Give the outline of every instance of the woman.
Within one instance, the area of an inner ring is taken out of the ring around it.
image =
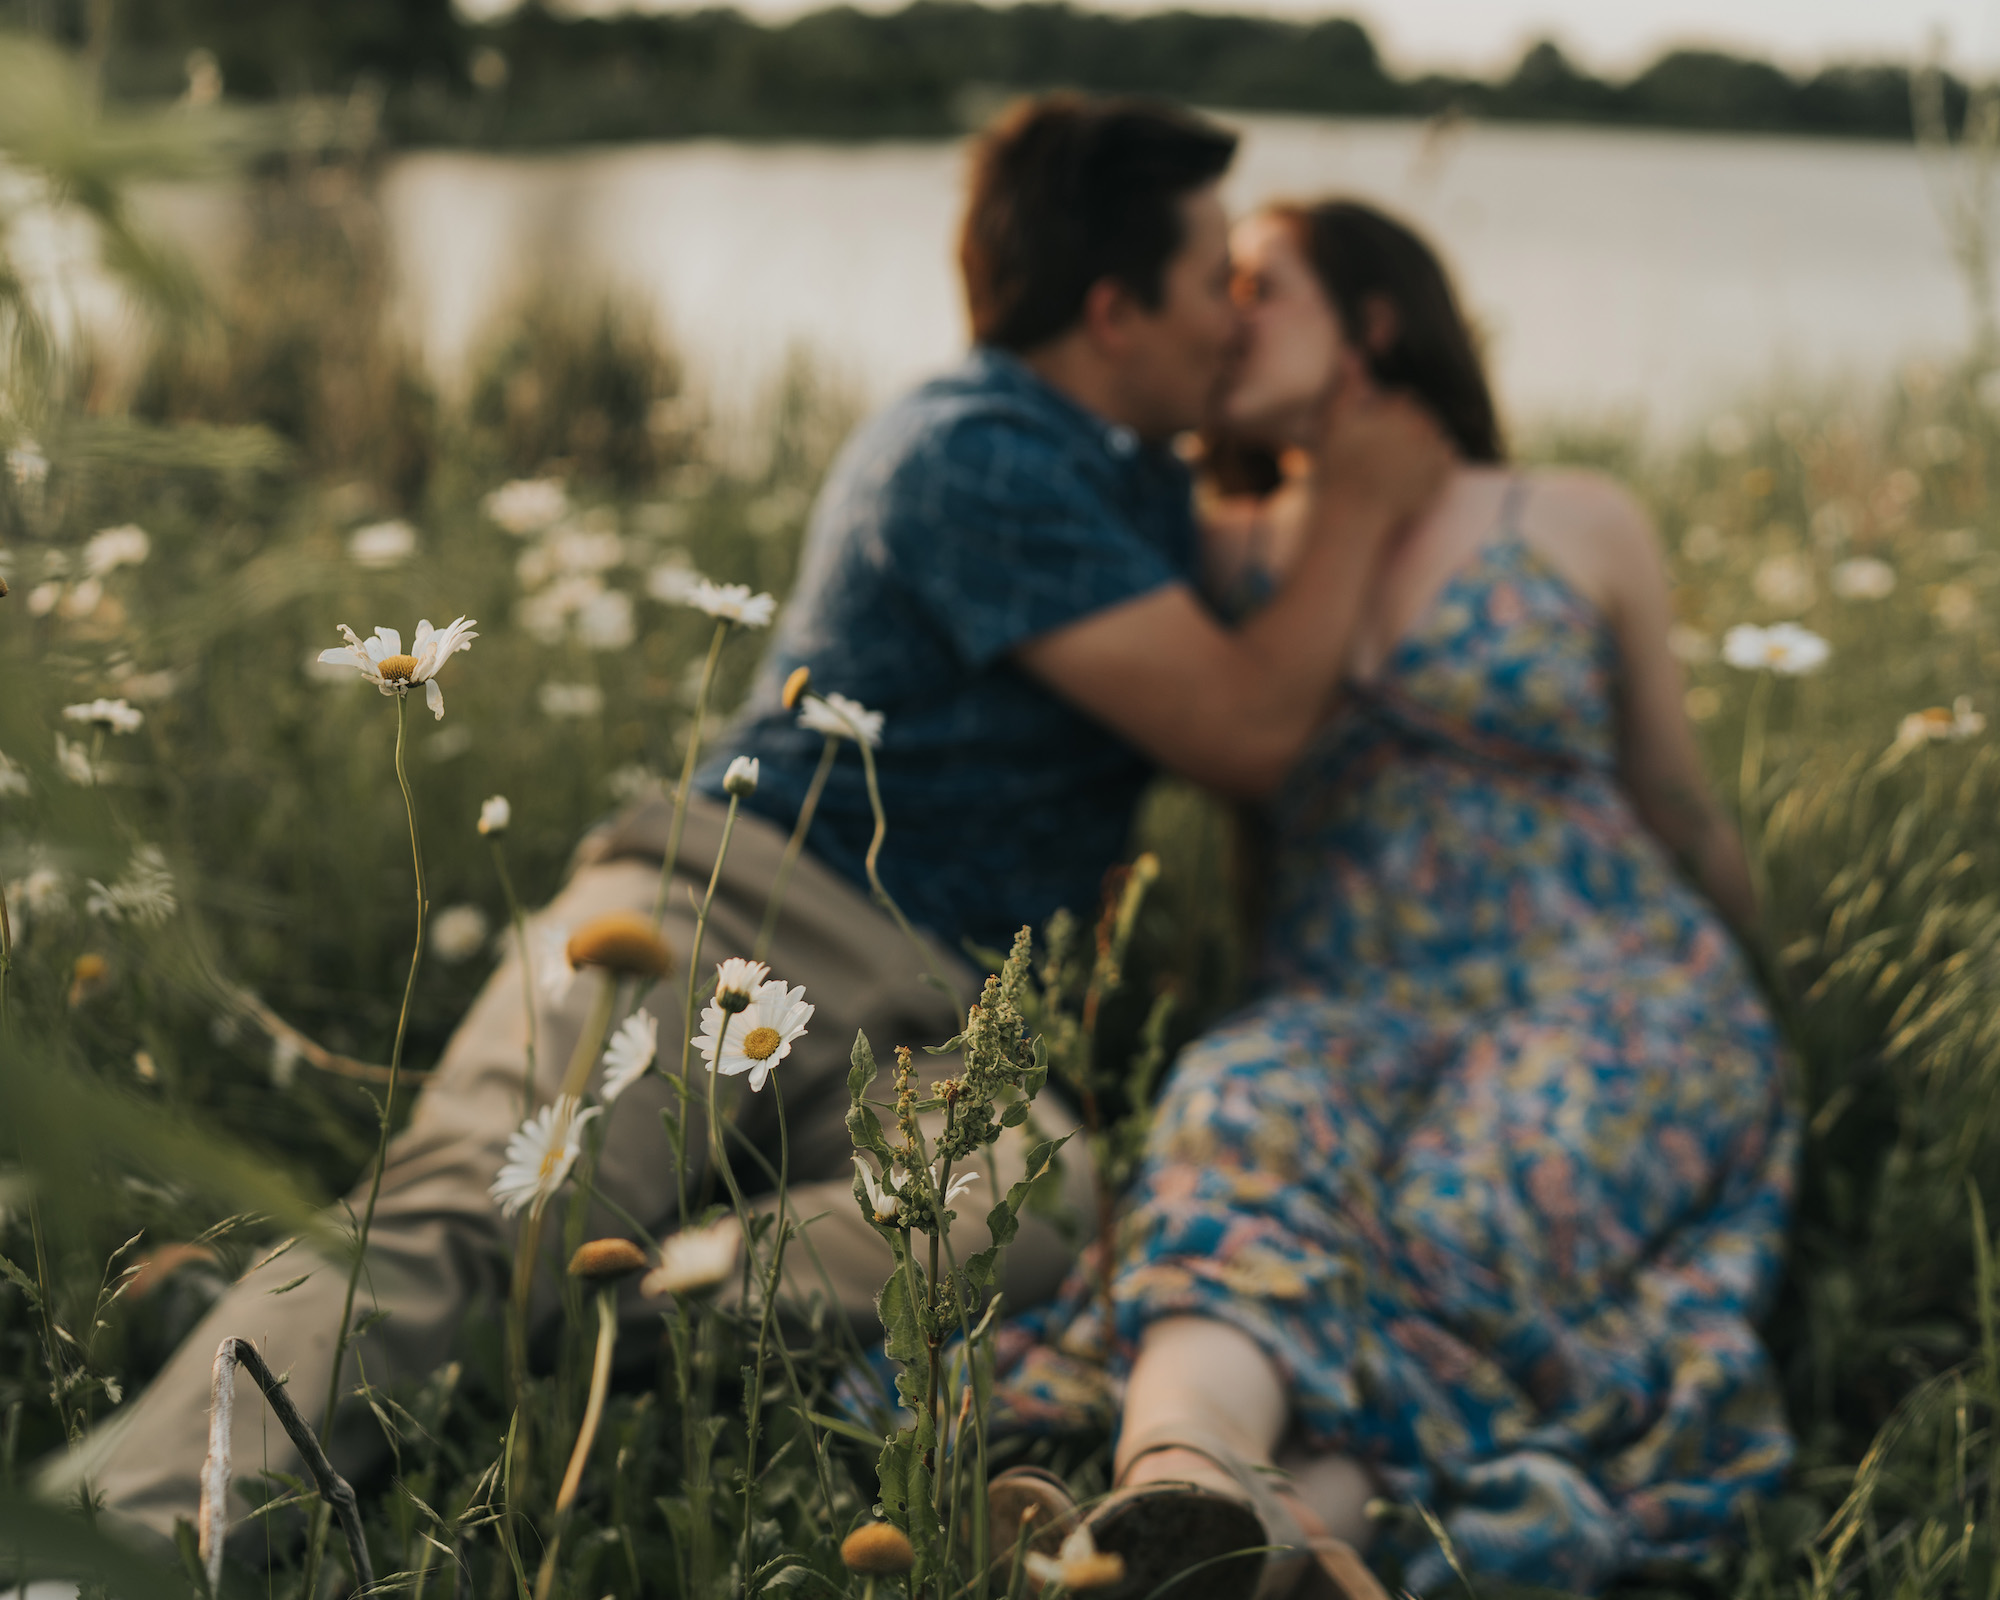
[[[1333,383],[1371,383],[1416,393],[1453,439],[1460,459],[1436,501],[1379,559],[1333,720],[1270,801],[1260,997],[1182,1055],[1169,1077],[1124,1230],[1114,1292],[1120,1362],[1130,1361],[1116,1466],[1123,1486],[1187,1482],[1255,1505],[1268,1540],[1316,1538],[1324,1569],[1353,1595],[1374,1495],[1433,1508],[1469,1571],[1588,1592],[1649,1559],[1697,1557],[1738,1524],[1746,1498],[1775,1488],[1792,1454],[1770,1365],[1753,1328],[1778,1274],[1796,1144],[1775,1029],[1732,932],[1749,939],[1757,914],[1743,850],[1704,784],[1668,645],[1668,584],[1646,518],[1622,488],[1588,473],[1509,469],[1473,342],[1435,258],[1411,232],[1366,206],[1332,203],[1253,215],[1234,238],[1250,340],[1223,406],[1225,476],[1271,492],[1219,502],[1212,530],[1216,574],[1230,592],[1254,594],[1289,557],[1297,484],[1273,465],[1301,454]],[[1009,1393],[1018,1413],[1072,1416],[1097,1329],[1083,1309],[1061,1338],[1024,1361]],[[1095,1523],[1112,1544],[1137,1504],[1150,1531],[1211,1493],[1156,1490],[1114,1496]],[[1450,1578],[1438,1542],[1399,1518],[1407,1584],[1421,1592]],[[1296,1570],[1272,1567],[1259,1593],[1284,1593]],[[1281,1447],[1291,1479],[1267,1488]]]

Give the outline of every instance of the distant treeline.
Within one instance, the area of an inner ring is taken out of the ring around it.
[[[1708,51],[1674,50],[1625,82],[1594,77],[1544,42],[1495,82],[1438,74],[1401,78],[1386,68],[1365,28],[1348,19],[1305,22],[1190,11],[1114,16],[1054,2],[991,7],[960,0],[919,0],[893,15],[836,7],[770,26],[725,9],[580,19],[532,2],[495,23],[469,24],[442,0],[116,0],[109,33],[94,40],[111,93],[137,97],[178,92],[192,49],[212,52],[230,94],[253,98],[345,90],[367,77],[383,86],[392,134],[403,142],[516,145],[697,136],[852,138],[943,136],[961,131],[1009,94],[1054,86],[1155,94],[1222,109],[1338,115],[1426,116],[1455,113],[1494,119],[1906,140],[1912,124],[1907,68],[1884,64],[1839,66],[1796,77],[1768,63]],[[108,0],[0,0],[0,17],[68,34],[85,45]],[[1966,97],[1956,82],[1947,91],[1954,121]]]

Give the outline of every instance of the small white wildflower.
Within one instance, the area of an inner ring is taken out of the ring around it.
[[[566,514],[569,504],[567,493],[559,480],[544,479],[510,481],[485,496],[483,508],[490,519],[509,533],[522,537],[537,533],[557,522]]]
[[[160,848],[145,843],[134,850],[124,874],[111,886],[89,879],[85,908],[87,914],[115,923],[128,920],[141,926],[158,926],[177,910],[176,884]]]
[[[53,580],[40,583],[28,593],[26,604],[29,615],[39,618],[47,616],[54,611],[62,596],[63,588],[62,583]]]
[[[54,916],[66,911],[69,905],[69,894],[65,878],[57,868],[44,865],[32,869],[26,877],[7,886],[7,896],[11,904],[37,917]]]
[[[1894,747],[1896,752],[1904,752],[1934,742],[1962,742],[1982,734],[1987,726],[1987,717],[1973,709],[1970,696],[1959,696],[1950,710],[1940,707],[1931,707],[1905,716],[1900,723]]]
[[[897,1191],[905,1177],[901,1168],[891,1167],[881,1180],[863,1157],[857,1154],[852,1159],[862,1182],[874,1220],[885,1225],[895,1223],[900,1215],[901,1201]]]
[[[416,682],[425,686],[426,703],[436,719],[444,715],[443,698],[435,676],[452,654],[466,650],[477,636],[472,620],[461,616],[443,629],[434,629],[427,619],[419,622],[410,654],[404,654],[399,631],[381,626],[364,642],[344,623],[338,629],[349,640],[346,647],[323,650],[317,659],[323,664],[354,667],[375,683],[383,695],[402,695]]]
[[[738,1012],[746,1007],[755,992],[769,977],[769,967],[761,962],[731,957],[718,965],[715,998],[725,1011]]]
[[[666,562],[656,566],[648,573],[646,584],[647,592],[653,598],[668,604],[689,604],[697,590],[706,580],[683,560]]]
[[[31,783],[24,768],[0,751],[0,799],[23,796],[31,792]]]
[[[95,614],[104,598],[104,588],[100,579],[88,577],[73,585],[65,592],[58,607],[58,614],[70,620],[82,620]]]
[[[544,715],[558,719],[586,719],[599,715],[603,708],[603,692],[595,683],[552,682],[543,684],[538,692],[538,703]]]
[[[730,761],[722,783],[726,793],[739,798],[748,797],[754,794],[758,785],[760,773],[758,758],[738,756]]]
[[[753,628],[762,628],[770,623],[776,611],[776,599],[768,593],[755,593],[745,584],[717,584],[704,578],[698,580],[683,602],[718,619]]]
[[[741,1225],[734,1216],[726,1216],[707,1228],[680,1230],[661,1242],[658,1264],[640,1279],[639,1292],[647,1298],[660,1298],[673,1293],[692,1293],[713,1287],[727,1280],[736,1271],[741,1243]]]
[[[748,1007],[737,1016],[725,1010],[717,1000],[711,1000],[703,1011],[700,1032],[693,1042],[712,1072],[730,1076],[748,1073],[751,1091],[760,1091],[771,1071],[787,1056],[793,1043],[804,1031],[816,1007],[804,1001],[804,986],[788,989],[781,978],[760,983],[752,993]]]
[[[509,1139],[503,1164],[488,1191],[504,1216],[512,1217],[525,1210],[538,1214],[564,1183],[580,1152],[582,1129],[600,1112],[598,1106],[580,1110],[578,1098],[565,1095],[524,1122]]]
[[[588,649],[600,652],[614,652],[630,647],[636,636],[634,606],[630,596],[620,590],[602,590],[576,612],[575,624],[578,641]]]
[[[481,908],[472,904],[460,904],[440,911],[432,924],[430,938],[432,952],[445,964],[457,964],[476,954],[484,945],[490,930],[488,918]]]
[[[1895,569],[1886,562],[1873,557],[1857,557],[1838,563],[1830,574],[1831,587],[1837,597],[1847,600],[1877,600],[1887,597],[1896,587],[1897,577]]]
[[[6,455],[6,464],[10,475],[16,484],[22,486],[38,485],[46,479],[50,465],[49,460],[34,441],[28,440],[9,449]]]
[[[131,706],[124,699],[113,700],[100,698],[91,702],[69,705],[64,708],[63,715],[68,720],[90,724],[117,733],[135,732],[144,723],[144,714]]]
[[[1812,566],[1803,556],[1793,552],[1778,552],[1764,558],[1752,574],[1752,589],[1759,599],[1769,605],[1783,610],[1798,611],[1810,606],[1817,594]]]
[[[657,1047],[658,1023],[652,1014],[642,1009],[632,1013],[613,1035],[603,1054],[604,1073],[599,1092],[605,1104],[613,1103],[646,1072],[655,1058]]]
[[[1723,658],[1730,666],[1745,670],[1770,670],[1784,676],[1798,676],[1814,672],[1828,660],[1832,650],[1823,638],[1793,623],[1786,622],[1767,629],[1748,625],[1739,625],[1730,629],[1724,639]]]
[[[883,712],[870,710],[838,692],[825,695],[810,693],[803,698],[798,717],[798,726],[830,736],[852,738],[874,747],[880,745],[884,720]]]
[[[536,991],[551,1005],[560,1004],[566,999],[576,975],[576,970],[568,960],[567,949],[571,930],[566,927],[546,927],[538,932],[534,977]]]
[[[81,741],[73,743],[58,732],[55,736],[56,754],[58,768],[69,782],[84,787],[94,786],[109,775],[92,762],[88,748]]]
[[[393,567],[407,560],[415,551],[417,540],[416,530],[406,520],[394,519],[368,525],[353,532],[347,540],[348,554],[355,563],[364,567],[378,569]]]
[[[505,796],[497,795],[486,798],[482,803],[476,829],[481,835],[505,834],[511,824],[511,804]]]
[[[143,529],[133,523],[101,530],[85,543],[83,553],[84,563],[89,576],[101,577],[121,566],[142,564],[149,558],[151,546],[150,539]]]

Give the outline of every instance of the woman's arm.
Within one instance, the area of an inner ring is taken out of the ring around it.
[[[1685,711],[1681,672],[1666,643],[1672,617],[1668,576],[1649,517],[1625,490],[1598,478],[1577,483],[1577,492],[1586,497],[1602,555],[1606,611],[1618,644],[1620,659],[1620,772],[1640,817],[1678,859],[1744,941],[1751,943],[1759,923],[1750,867],[1740,837],[1711,792]]]

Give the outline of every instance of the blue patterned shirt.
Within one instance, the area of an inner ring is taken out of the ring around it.
[[[1026,641],[1174,582],[1193,582],[1198,551],[1188,475],[1176,458],[1076,405],[1007,354],[978,348],[960,366],[878,413],[845,447],[825,484],[809,527],[798,586],[780,621],[748,702],[697,779],[704,792],[720,796],[725,764],[738,754],[759,758],[761,785],[746,805],[790,829],[824,745],[778,703],[786,676],[808,664],[815,691],[841,693],[886,716],[877,758],[889,831],[879,865],[884,884],[910,918],[956,948],[965,939],[1002,950],[1023,923],[1037,927],[1059,906],[1094,915],[1103,873],[1122,853],[1150,762],[1116,735],[1019,669],[1011,653]],[[850,742],[841,749],[807,841],[814,855],[865,887],[863,860],[873,827],[861,760]]]

